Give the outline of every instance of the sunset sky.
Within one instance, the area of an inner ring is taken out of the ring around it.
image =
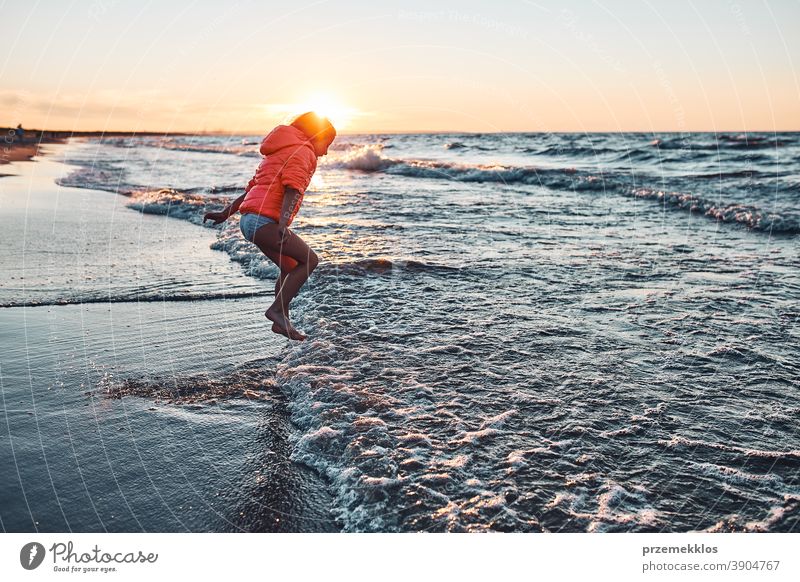
[[[0,38],[0,125],[73,130],[224,131],[262,133],[291,115],[320,102],[343,131],[661,131],[800,130],[800,1],[705,0],[658,2],[654,0],[427,2],[296,1],[169,2],[114,0],[7,0],[0,4],[4,30]]]

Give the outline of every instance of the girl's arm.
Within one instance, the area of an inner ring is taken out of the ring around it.
[[[285,186],[282,207],[279,219],[278,226],[286,226],[294,208],[295,207],[300,196],[300,192],[296,189],[290,186]]]
[[[228,217],[234,213],[238,212],[239,208],[247,195],[247,190],[246,192],[234,200],[226,209]]]
[[[209,212],[205,214],[203,222],[207,220],[212,220],[215,225],[222,223],[238,210],[247,195],[247,191],[219,212]]]
[[[284,242],[288,234],[288,229],[287,224],[294,208],[301,194],[298,190],[290,186],[285,186],[281,212],[279,217],[278,228],[279,241]]]

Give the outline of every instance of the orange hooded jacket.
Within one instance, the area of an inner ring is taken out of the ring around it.
[[[240,213],[256,213],[279,221],[283,200],[285,187],[289,186],[300,192],[300,196],[287,222],[287,226],[291,224],[301,205],[304,194],[317,167],[317,158],[313,145],[304,132],[295,127],[287,125],[279,125],[270,132],[261,143],[260,152],[264,157],[245,190],[246,196],[239,209]]]

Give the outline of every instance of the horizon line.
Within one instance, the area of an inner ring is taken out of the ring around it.
[[[567,134],[618,133],[650,134],[655,133],[687,134],[704,133],[800,133],[800,128],[794,129],[703,129],[686,131],[657,129],[641,130],[626,130],[620,129],[608,130],[527,130],[489,131],[455,130],[411,130],[403,129],[387,130],[339,131],[338,135],[398,134],[398,135],[443,134],[483,135],[488,134],[550,134],[554,133]],[[25,132],[40,132],[62,134],[66,137],[71,134],[77,137],[84,136],[123,134],[134,135],[148,135],[245,136],[253,136],[264,135],[263,131],[244,130],[240,131],[209,130],[195,131],[131,130],[71,130],[55,129],[23,128]],[[15,129],[10,126],[1,128],[0,131]]]

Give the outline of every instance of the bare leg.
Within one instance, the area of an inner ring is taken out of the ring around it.
[[[261,249],[269,259],[270,258],[280,269],[275,285],[275,295],[277,298],[282,284],[291,269],[297,266],[297,262],[286,255],[282,255],[278,252],[270,249]],[[287,331],[276,323],[273,323],[272,328],[273,332],[289,337]]]
[[[276,298],[272,305],[266,311],[265,315],[281,329],[287,331],[286,335],[292,339],[302,340],[306,337],[293,327],[289,320],[289,305],[318,263],[318,257],[299,236],[288,230],[285,242],[279,242],[276,224],[267,224],[257,230],[254,239],[255,244],[268,256],[272,259],[277,255],[279,266],[284,257],[294,260],[295,265],[283,277],[283,272],[276,285]]]
[[[288,271],[280,271],[279,275],[276,279],[275,290],[275,297],[277,298],[282,284],[288,274]],[[281,327],[277,323],[273,323],[272,327],[272,331],[289,337],[287,331]],[[289,317],[288,308],[287,310],[286,316]]]
[[[285,279],[289,272],[289,270],[285,271],[281,270],[276,280],[275,287],[275,295],[276,299],[279,295],[280,289]],[[288,307],[287,309],[287,316],[288,314]]]

